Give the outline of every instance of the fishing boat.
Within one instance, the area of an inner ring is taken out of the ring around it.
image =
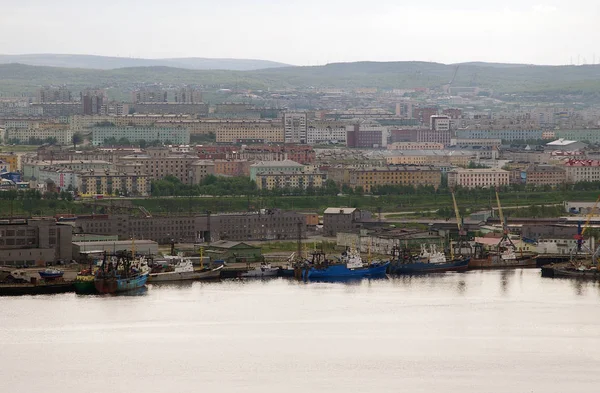
[[[97,291],[102,294],[111,294],[125,292],[137,289],[145,286],[148,278],[148,273],[145,258],[134,258],[127,253],[122,252],[114,255],[109,258],[104,258],[100,269],[95,273],[94,284]],[[132,252],[131,254],[136,255]]]
[[[512,241],[509,235],[509,229],[503,214],[498,191],[496,189],[496,196],[498,208],[498,212],[503,231],[502,237],[494,249],[486,252],[481,245],[476,245],[474,253],[469,263],[469,268],[478,269],[511,268],[521,268],[536,267],[537,263],[537,253],[527,252],[521,249],[517,251],[517,248]]]
[[[193,280],[203,280],[218,279],[223,268],[223,264],[213,269],[202,269],[196,270],[194,267],[191,259],[179,256],[167,256],[165,257],[166,266],[160,267],[160,271],[153,269],[148,276],[148,282],[152,283]]]
[[[61,279],[39,280],[35,277],[30,277],[28,273],[24,271],[11,271],[0,269],[0,296],[36,295],[62,293],[74,291],[73,283]]]
[[[446,255],[442,252],[437,250],[435,245],[426,246],[421,244],[421,253],[417,256],[412,256],[408,250],[401,250],[395,246],[392,250],[392,259],[389,269],[390,274],[418,274],[433,273],[454,272],[467,271],[470,258],[461,256],[447,260]]]
[[[96,293],[95,280],[95,276],[91,273],[84,273],[80,272],[76,277],[73,283],[76,294],[92,294]]]
[[[240,274],[240,277],[245,278],[255,278],[272,277],[277,276],[279,272],[279,268],[273,267],[268,263],[262,262],[260,265],[243,273]]]
[[[49,268],[42,271],[39,271],[38,273],[42,279],[47,280],[53,280],[62,278],[64,274],[64,272],[60,270],[56,269]]]
[[[324,259],[324,253],[313,253],[313,261],[306,266],[303,271],[302,278],[310,280],[323,280],[336,279],[380,277],[385,276],[389,262],[375,262],[366,264],[363,262],[359,252],[353,248],[349,248],[342,253],[338,263]],[[323,258],[315,260],[317,256],[322,256]]]
[[[475,250],[475,256],[470,259],[469,268],[478,269],[511,268],[532,268],[537,266],[537,254],[523,251],[518,251],[510,239],[507,241],[501,241],[494,251],[484,251],[481,245],[476,245]]]

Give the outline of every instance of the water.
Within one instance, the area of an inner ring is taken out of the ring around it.
[[[267,281],[231,281],[173,286],[154,286],[136,296],[111,297],[66,295],[11,298],[0,298],[0,392],[90,393],[121,392],[412,392],[600,392],[600,289],[599,284],[541,278],[538,270],[476,272],[372,281],[349,284],[313,283],[305,284],[279,279]]]

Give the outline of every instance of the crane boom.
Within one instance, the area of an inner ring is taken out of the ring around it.
[[[496,188],[496,196],[498,208],[498,211],[501,222],[501,224],[505,234],[508,232],[501,205],[499,197],[498,191]]]
[[[459,230],[459,235],[462,235],[463,230],[463,226],[456,200],[454,190],[451,190],[451,194],[452,196],[455,213],[457,222],[458,232]]]
[[[583,236],[585,232],[589,227],[590,222],[595,211],[600,201],[600,196],[599,196],[589,213],[587,217],[586,221],[580,235],[581,239],[583,239]]]

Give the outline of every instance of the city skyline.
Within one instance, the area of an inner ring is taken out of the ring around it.
[[[590,64],[600,61],[600,51],[596,54],[594,46],[600,35],[594,24],[600,12],[590,0],[574,0],[567,5],[557,0],[512,0],[483,4],[469,0],[461,0],[448,4],[439,0],[427,0],[417,4],[399,5],[389,0],[383,0],[368,8],[356,1],[307,1],[300,5],[275,3],[271,0],[261,0],[249,4],[236,0],[212,4],[205,1],[176,0],[166,3],[155,0],[123,4],[114,0],[107,0],[101,8],[94,9],[94,18],[81,17],[90,13],[87,5],[71,0],[60,0],[49,4],[40,0],[19,1],[8,0],[0,20],[0,53],[7,54],[52,53],[67,54],[84,54],[149,59],[191,57],[255,59],[275,61],[295,65],[319,65],[336,62],[371,61],[430,61],[448,64],[475,61],[547,65]]]

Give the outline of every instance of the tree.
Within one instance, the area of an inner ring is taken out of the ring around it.
[[[73,134],[72,138],[72,142],[75,150],[76,150],[78,144],[82,143],[83,141],[83,137],[81,133],[77,132]]]

